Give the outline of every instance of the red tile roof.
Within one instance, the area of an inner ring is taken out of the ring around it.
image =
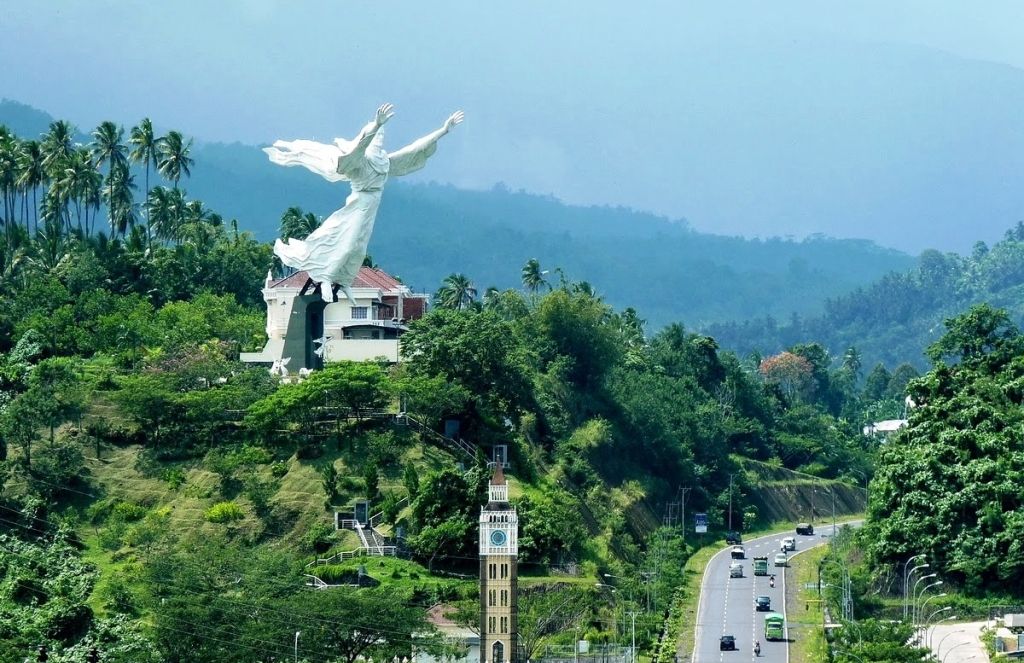
[[[382,270],[363,266],[359,270],[352,284],[353,287],[361,287],[378,288],[384,290],[391,290],[402,286],[402,284],[396,279]]]
[[[298,271],[291,275],[280,279],[270,284],[269,288],[286,287],[303,288],[309,280],[309,274],[305,271]]]
[[[401,283],[396,279],[382,270],[363,266],[359,270],[353,282],[352,287],[376,288],[388,291],[401,287]],[[309,280],[307,271],[298,271],[271,284],[270,288],[285,287],[303,288]]]

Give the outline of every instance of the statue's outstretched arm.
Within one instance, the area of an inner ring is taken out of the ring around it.
[[[436,152],[438,140],[445,135],[455,126],[463,122],[464,116],[463,111],[456,111],[444,123],[441,128],[392,153],[389,153],[390,164],[389,175],[394,176],[404,175],[420,169],[425,165],[427,159]]]
[[[394,114],[394,106],[388,102],[379,107],[373,120],[372,120],[361,129],[354,142],[354,147],[338,159],[338,171],[342,173],[346,159],[354,155],[361,157],[374,138],[377,132]]]

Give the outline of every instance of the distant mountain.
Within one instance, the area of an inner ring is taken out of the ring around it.
[[[754,350],[762,354],[774,353],[802,342],[817,341],[823,343],[835,358],[841,357],[847,347],[854,346],[860,351],[865,372],[880,361],[890,368],[908,361],[923,369],[928,364],[922,351],[945,333],[944,321],[981,302],[1006,309],[1016,323],[1024,325],[1024,222],[1005,232],[1005,238],[990,247],[979,241],[969,256],[930,250],[923,253],[915,269],[887,274],[876,282],[827,301],[822,315],[806,318],[795,316],[783,323],[769,317],[709,325],[703,329],[725,347],[744,355]]]
[[[557,266],[572,280],[587,280],[616,307],[634,306],[655,328],[677,320],[689,325],[769,314],[809,313],[820,310],[820,302],[872,280],[889,270],[906,268],[914,262],[910,256],[860,240],[839,240],[817,237],[798,242],[778,239],[750,240],[692,232],[687,223],[622,208],[568,206],[556,200],[497,187],[488,192],[469,191],[433,184],[409,184],[397,179],[388,183],[369,250],[374,260],[417,288],[432,291],[449,272],[467,273],[481,291],[487,287],[520,287],[520,269],[529,258],[537,258],[553,283],[558,283]],[[228,216],[238,217],[261,238],[274,238],[281,213],[292,204],[324,217],[343,204],[348,185],[330,184],[305,170],[274,167],[257,148],[237,145],[205,145],[196,151],[197,164],[188,191]]]
[[[779,239],[753,240],[694,232],[687,223],[624,208],[568,206],[553,198],[511,191],[500,186],[488,191],[469,191],[434,184],[408,183],[398,179],[389,181],[369,250],[376,262],[418,290],[432,291],[452,272],[466,273],[479,289],[520,287],[520,269],[529,258],[538,258],[552,283],[558,283],[557,267],[571,280],[586,280],[615,307],[634,306],[653,330],[676,320],[692,327],[714,322],[768,315],[787,318],[793,311],[806,316],[821,311],[821,302],[868,283],[891,270],[909,268],[914,258],[864,240],[840,240],[817,236],[801,241]],[[293,204],[324,217],[342,205],[349,191],[347,184],[331,184],[304,170],[274,166],[258,148],[241,144],[197,144],[192,177],[181,183],[188,193],[265,240],[274,239],[281,214]],[[0,123],[16,128],[22,137],[39,135],[50,121],[48,115],[8,102],[0,104]],[[444,160],[443,148],[434,160]]]

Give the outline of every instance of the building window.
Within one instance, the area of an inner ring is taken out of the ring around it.
[[[503,634],[507,634],[508,632],[508,618],[506,617],[501,617],[501,633]]]
[[[505,608],[508,604],[508,591],[506,590],[501,590],[501,606]]]
[[[508,577],[508,565],[506,564],[502,564],[501,567],[501,578],[503,579]]]
[[[496,590],[489,590],[489,595],[488,599],[490,607],[491,606],[495,606],[496,604]]]
[[[362,306],[354,306],[351,308],[352,314],[352,319],[361,320],[368,318],[368,307]]]
[[[488,620],[488,628],[491,633],[496,632],[496,617],[491,616]]]
[[[495,564],[490,564],[489,567],[489,579],[497,579],[496,566]]]
[[[500,641],[496,641],[492,647],[492,658],[491,663],[504,663],[504,646]]]

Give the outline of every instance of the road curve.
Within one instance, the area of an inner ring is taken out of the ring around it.
[[[727,546],[713,556],[707,565],[702,579],[695,631],[693,663],[744,663],[748,661],[762,663],[788,663],[788,640],[769,642],[764,639],[764,616],[768,613],[754,611],[755,596],[766,595],[770,597],[772,611],[785,613],[785,592],[786,574],[783,567],[777,568],[773,565],[774,555],[780,551],[782,538],[793,535],[797,542],[796,553],[826,543],[833,532],[833,525],[823,525],[815,528],[815,536],[797,536],[793,530],[743,541],[747,557],[741,561],[744,566],[744,578],[729,578],[731,546]],[[775,574],[775,588],[769,587],[769,576],[753,576],[753,556],[768,556],[770,574]],[[737,651],[719,651],[719,637],[725,634],[734,635],[737,646]],[[755,659],[753,647],[755,641],[761,642],[761,656]]]

